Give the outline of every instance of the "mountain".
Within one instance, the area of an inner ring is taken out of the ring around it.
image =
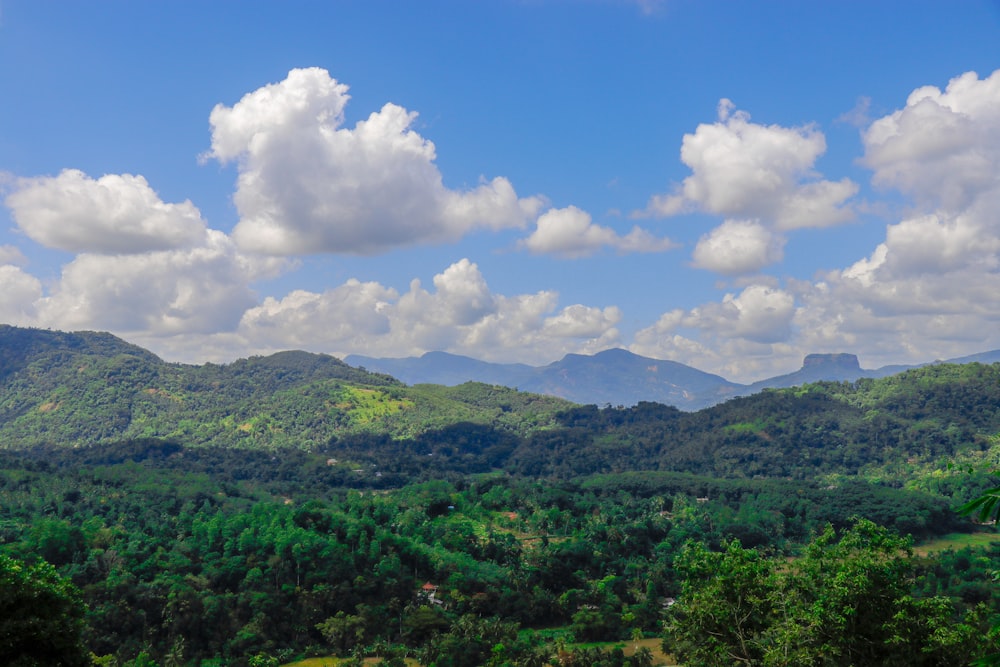
[[[467,383],[451,387],[435,384],[407,386],[391,376],[355,368],[329,355],[290,351],[220,364],[191,365],[168,363],[105,332],[69,333],[0,326],[0,449],[79,446],[159,439],[195,448],[209,446],[247,450],[333,452],[342,459],[395,466],[397,475],[413,475],[436,465],[442,471],[503,469],[531,476],[577,476],[598,472],[651,469],[729,477],[774,476],[805,479],[818,473],[855,474],[868,465],[891,466],[900,460],[930,465],[945,458],[988,450],[1000,425],[1000,365],[937,363],[868,382],[809,383],[820,379],[853,380],[878,371],[864,371],[853,354],[809,355],[799,371],[769,380],[777,389],[740,396],[755,389],[677,363],[650,359],[617,348],[594,355],[569,355],[555,363],[532,370],[522,384],[568,397],[592,396],[585,405],[493,384]],[[425,361],[444,360],[456,365],[491,366],[451,355],[429,355]],[[699,400],[716,402],[711,408],[683,411],[667,402],[695,405]],[[597,409],[615,398],[619,407]]]
[[[480,361],[469,357],[442,352],[429,352],[419,357],[395,358],[376,358],[359,355],[350,355],[344,358],[345,363],[361,368],[387,374],[407,384],[436,384],[452,386],[472,381],[518,388],[534,374],[537,369],[525,364],[502,364]]]
[[[451,388],[440,386],[408,387],[392,377],[355,368],[329,355],[292,351],[220,364],[191,365],[168,363],[149,352],[106,333],[90,332],[71,333],[0,326],[0,449],[50,444],[75,445],[114,441],[125,438],[172,438],[191,444],[273,449],[286,446],[308,448],[323,446],[339,438],[368,432],[387,437],[409,437],[458,423],[472,423],[523,433],[550,423],[553,414],[572,405],[557,398],[537,396],[502,387],[471,384]]]
[[[974,363],[972,362],[990,364],[1000,362],[1000,350],[994,350],[951,359],[950,359],[943,363],[953,363],[957,364]]]
[[[716,375],[710,374],[674,361],[657,360],[637,355],[622,349],[611,349],[591,356],[570,354],[559,361],[541,368],[531,380],[521,386],[528,391],[557,396],[582,404],[613,405],[634,405],[643,401],[657,402],[689,410],[695,410],[718,402],[735,394],[741,386]]]
[[[610,349],[594,355],[569,354],[559,361],[538,368],[522,364],[496,364],[440,352],[428,353],[420,357],[379,359],[352,355],[345,358],[346,363],[390,375],[409,384],[429,383],[451,385],[472,381],[518,388],[523,391],[560,397],[576,403],[603,405],[634,405],[643,401],[659,402],[689,410],[697,410],[738,394],[744,386],[677,362],[647,358],[622,349]]]
[[[418,359],[383,360],[359,358],[369,370],[355,367],[329,355],[289,351],[222,364],[191,365],[167,363],[148,351],[103,332],[63,332],[0,326],[0,443],[5,447],[103,442],[124,438],[172,438],[194,445],[213,444],[245,448],[320,447],[344,437],[369,434],[390,438],[411,438],[466,422],[523,436],[551,427],[572,404],[626,406],[657,403],[693,412],[769,388],[787,388],[820,381],[850,381],[894,375],[900,367],[865,370],[853,354],[808,354],[800,370],[744,386],[676,362],[651,359],[618,348],[593,355],[572,354],[541,368],[517,364],[492,364],[445,353],[430,353]],[[985,362],[1000,356],[1000,351],[962,358]]]
[[[89,355],[110,356],[125,354],[141,358],[151,363],[163,363],[160,359],[151,352],[104,332],[68,332],[22,328],[0,324],[0,381],[12,374],[25,369],[31,363],[57,363],[60,359],[64,360],[73,355]]]
[[[847,353],[834,353],[830,354],[809,354],[804,358],[802,367],[795,372],[770,378],[753,383],[740,393],[745,396],[770,388],[788,388],[821,381],[850,382],[865,377],[871,378],[888,376],[906,370],[909,366],[896,366],[873,370],[862,369],[856,355]]]
[[[426,353],[421,357],[399,358],[375,358],[352,355],[345,358],[346,363],[390,375],[408,384],[429,383],[455,385],[471,381],[514,387],[524,391],[560,397],[581,404],[630,406],[642,402],[658,402],[690,411],[703,409],[737,396],[746,396],[771,388],[787,388],[820,381],[854,381],[861,378],[883,378],[923,365],[895,365],[863,370],[856,355],[847,353],[810,354],[805,357],[801,368],[794,372],[743,385],[677,362],[643,357],[621,349],[611,349],[592,355],[569,354],[562,359],[546,366],[534,367],[521,364],[496,364],[441,352]],[[992,363],[1000,361],[1000,349],[935,363]]]

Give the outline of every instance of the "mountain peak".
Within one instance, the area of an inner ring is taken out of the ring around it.
[[[827,353],[823,354],[809,354],[804,358],[803,365],[803,369],[807,368],[824,367],[834,366],[846,370],[855,370],[860,371],[861,369],[857,356],[849,353]]]
[[[619,359],[636,359],[641,357],[623,348],[609,348],[593,355],[594,358],[598,358],[610,360]]]

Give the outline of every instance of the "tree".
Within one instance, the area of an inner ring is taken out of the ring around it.
[[[745,549],[737,542],[729,542],[722,552],[713,552],[697,542],[686,545],[675,565],[684,577],[680,599],[671,609],[663,645],[664,651],[674,654],[686,665],[721,666],[761,664],[766,649],[765,633],[775,619],[775,580],[774,564],[756,549]]]
[[[60,577],[53,566],[43,560],[33,566],[0,554],[0,663],[12,667],[82,667],[91,665],[89,652],[83,647],[82,636],[84,607],[78,590],[69,582]]]
[[[443,667],[472,667],[509,665],[514,654],[519,652],[517,645],[517,624],[495,618],[483,619],[471,614],[466,614],[457,619],[446,633],[438,634],[429,641],[421,653],[421,663]]]
[[[699,545],[687,546],[677,565],[684,578],[681,597],[671,610],[664,646],[688,667],[734,665],[769,667],[858,667],[871,665],[909,667],[967,664],[987,643],[980,614],[974,611],[960,618],[950,599],[941,597],[915,598],[913,594],[914,566],[909,542],[866,520],[860,520],[839,538],[830,527],[809,544],[803,556],[790,563],[768,559],[756,551],[730,542],[723,553],[714,553]]]
[[[978,520],[983,523],[991,522],[995,524],[1000,518],[1000,486],[988,490],[959,509],[959,513],[963,515],[975,515]],[[980,658],[974,663],[979,667],[995,667],[1000,666],[1000,652],[995,651]],[[992,626],[990,633],[991,638],[1000,636],[1000,621]]]
[[[366,634],[365,619],[359,615],[351,615],[339,610],[335,615],[316,625],[316,627],[327,641],[339,655],[344,655],[362,642]]]

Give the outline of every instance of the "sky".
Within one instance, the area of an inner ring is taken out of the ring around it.
[[[614,346],[748,382],[795,370],[809,353],[854,352],[864,368],[946,359],[1000,347],[1000,0],[926,1],[515,0],[271,2],[0,0],[0,323],[53,329],[109,331],[175,362],[221,362],[288,349],[401,358],[441,350],[494,362],[550,363],[569,353],[592,354]]]

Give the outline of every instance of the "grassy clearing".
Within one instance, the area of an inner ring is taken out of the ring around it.
[[[992,532],[958,533],[954,533],[914,546],[914,554],[921,556],[925,556],[950,549],[956,550],[968,547],[984,547],[996,542],[1000,542],[1000,534]]]
[[[633,656],[639,648],[647,648],[652,652],[654,666],[675,667],[678,663],[669,655],[664,653],[661,648],[661,638],[644,638],[637,641],[633,640],[624,640],[616,642],[588,643],[575,643],[567,645],[569,649],[576,648],[586,648],[597,647],[607,651],[619,647],[626,656]]]
[[[567,645],[568,649],[597,647],[606,650],[621,648],[625,655],[630,656],[634,654],[638,648],[646,647],[653,653],[653,662],[654,666],[671,667],[678,665],[671,656],[663,653],[660,647],[661,640],[657,638],[645,638],[637,641],[625,640],[614,642],[592,643],[575,643]],[[286,664],[281,667],[338,667],[346,660],[331,656],[312,658]],[[379,658],[365,658],[365,665],[374,665],[379,662]],[[409,658],[405,660],[409,667],[421,667],[417,661]]]
[[[320,657],[310,658],[295,662],[286,664],[281,667],[337,667],[348,660],[331,656],[329,657]],[[364,660],[364,665],[375,665],[382,659],[371,657]],[[415,660],[407,658],[405,663],[410,667],[420,667],[419,663]]]

